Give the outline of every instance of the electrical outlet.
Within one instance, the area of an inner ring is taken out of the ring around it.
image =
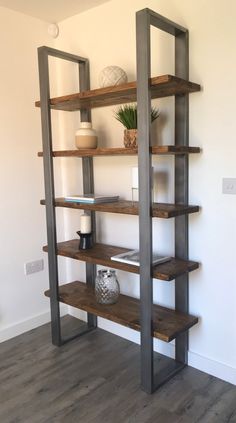
[[[222,193],[225,194],[236,194],[236,178],[223,178],[222,183]]]
[[[24,264],[24,269],[25,275],[27,275],[42,271],[44,268],[44,263],[43,259],[39,259],[41,260],[38,260],[30,262]]]

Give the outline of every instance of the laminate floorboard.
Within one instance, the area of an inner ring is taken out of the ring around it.
[[[139,346],[100,329],[93,331],[58,348],[51,344],[49,323],[3,343],[0,346],[0,423],[236,423],[236,387],[190,367],[186,368],[152,395],[148,395],[141,390],[139,384]],[[66,331],[71,331],[81,324],[77,319],[67,316],[62,319]]]

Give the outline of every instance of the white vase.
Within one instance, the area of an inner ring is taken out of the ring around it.
[[[96,131],[92,128],[92,126],[91,122],[81,122],[80,127],[81,128],[76,131],[75,138],[75,143],[77,148],[80,149],[93,149],[97,148],[97,135]]]

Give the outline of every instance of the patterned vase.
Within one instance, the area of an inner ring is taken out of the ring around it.
[[[120,291],[120,289],[118,281],[116,275],[115,270],[99,270],[95,281],[95,294],[97,302],[101,304],[113,304],[117,302],[119,297]]]

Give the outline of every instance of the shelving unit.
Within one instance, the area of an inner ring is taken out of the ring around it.
[[[188,338],[188,329],[197,323],[198,319],[188,314],[188,273],[198,268],[199,264],[188,259],[188,214],[200,211],[198,206],[188,204],[188,154],[201,152],[198,147],[189,147],[188,132],[188,93],[200,91],[200,85],[188,81],[188,31],[176,24],[148,9],[144,9],[136,14],[137,41],[137,82],[131,82],[120,86],[89,90],[89,63],[87,59],[46,47],[39,48],[40,101],[36,102],[36,107],[41,107],[43,151],[37,155],[44,157],[45,199],[40,202],[46,206],[48,245],[43,248],[49,255],[49,275],[50,289],[44,294],[50,298],[52,323],[52,342],[58,346],[69,339],[62,338],[61,333],[59,302],[87,311],[88,315],[87,326],[77,336],[97,328],[97,315],[141,332],[141,386],[146,392],[151,393],[187,364]],[[138,100],[138,149],[114,148],[100,148],[93,150],[75,150],[53,151],[51,124],[51,109],[71,111],[80,110],[82,121],[90,121],[90,108],[126,103]],[[82,159],[84,193],[94,192],[93,171],[93,157],[138,155],[139,177],[139,202],[119,201],[117,203],[83,204],[68,202],[63,198],[55,198],[54,188],[53,157],[77,157]],[[129,250],[120,247],[96,243],[96,233],[95,212],[139,215],[139,233],[140,267],[130,265],[111,260],[111,256]],[[100,305],[95,301],[94,286],[97,264],[140,275],[140,300],[121,294],[117,304],[106,306]],[[94,245],[92,249],[80,251],[78,239],[57,243],[55,207],[62,207],[87,210],[92,216],[94,240]],[[151,99],[175,95],[175,145],[150,147],[150,117]],[[167,75],[150,78],[150,25],[152,25],[175,36],[175,76]],[[151,188],[151,158],[154,154],[175,156],[175,204],[152,203]],[[80,92],[56,98],[50,99],[49,82],[48,55],[78,63],[79,68]],[[152,266],[152,218],[175,218],[175,256],[168,262]],[[57,259],[58,255],[86,262],[86,283],[76,281],[59,287]],[[153,337],[169,342],[175,338],[175,360],[169,359],[169,365],[155,375],[153,369]],[[175,310],[153,304],[153,279],[168,281],[175,280]]]

